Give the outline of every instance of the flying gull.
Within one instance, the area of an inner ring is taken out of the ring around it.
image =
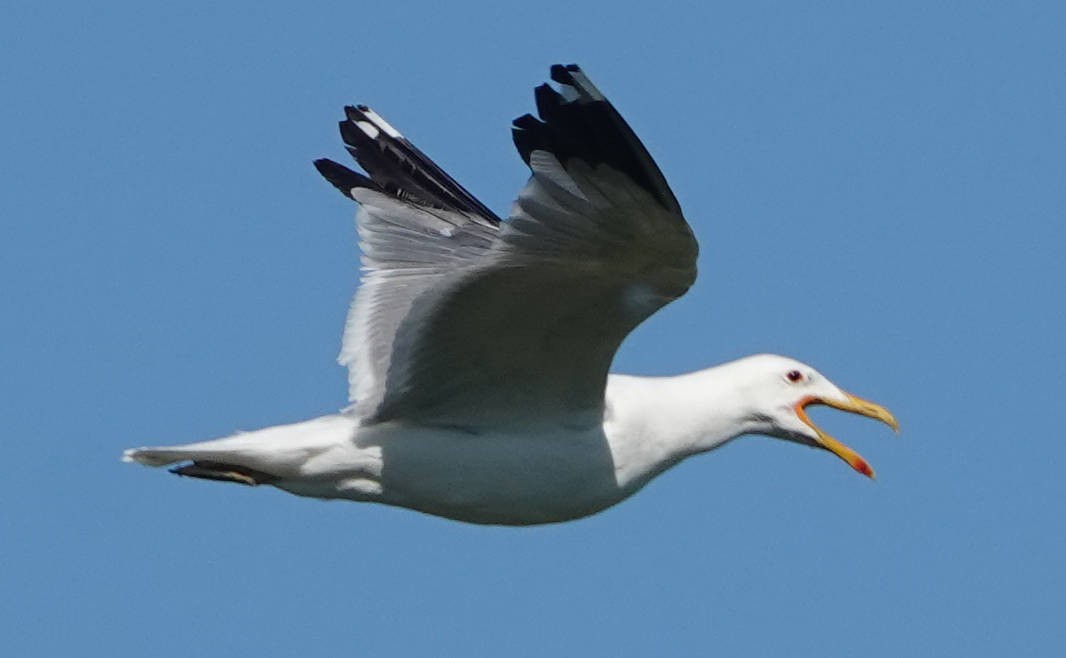
[[[123,459],[151,466],[176,465],[171,472],[190,477],[275,487],[300,496],[384,503],[471,523],[525,525],[567,521],[591,515],[622,501],[671,466],[746,434],[765,435],[824,449],[871,478],[874,471],[857,453],[824,432],[807,417],[807,407],[820,404],[873,418],[899,429],[887,409],[844,392],[813,368],[791,358],[762,354],[675,377],[640,377],[608,373],[619,344],[644,319],[686,292],[696,277],[697,243],[664,176],[627,123],[577,65],[551,67],[552,81],[535,89],[538,118],[528,114],[513,121],[513,142],[532,173],[504,222],[367,106],[347,107],[339,132],[365,175],[323,158],[315,162],[317,170],[355,203],[363,277],[346,320],[339,362],[349,368],[349,407],[336,414],[198,443],[126,450]]]

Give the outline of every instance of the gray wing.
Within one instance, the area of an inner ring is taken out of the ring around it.
[[[360,203],[357,221],[363,254],[364,278],[350,310],[339,360],[350,368],[350,395],[363,422],[398,420],[472,428],[536,422],[600,423],[607,372],[619,344],[636,325],[689,288],[695,276],[696,243],[662,174],[626,123],[576,66],[552,68],[560,93],[545,84],[536,90],[539,120],[527,114],[514,122],[514,142],[533,173],[505,224],[375,114],[364,108],[350,108],[341,135],[370,178],[326,160],[315,164],[337,188]]]

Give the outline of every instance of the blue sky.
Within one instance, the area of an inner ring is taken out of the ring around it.
[[[9,655],[188,656],[516,655],[1060,656],[1066,649],[1061,404],[1066,175],[1066,12],[1059,3],[762,3],[589,4],[573,3],[241,3],[115,3],[7,4],[0,24],[0,76],[1,276],[0,331],[5,463],[0,483],[0,636]],[[357,277],[351,205],[316,175],[311,159],[344,156],[335,124],[345,103],[368,102],[492,207],[503,213],[527,174],[509,141],[509,120],[532,109],[532,90],[554,62],[579,62],[622,111],[659,161],[701,242],[700,279],[691,292],[636,331],[617,356],[616,371],[667,375],[766,350],[812,363],[846,389],[885,404],[901,419],[903,434],[827,410],[815,418],[872,462],[880,479],[869,483],[830,455],[764,438],[747,438],[683,464],[617,508],[581,522],[527,529],[475,527],[376,506],[302,500],[276,492],[185,480],[118,461],[124,447],[195,440],[331,412],[345,404],[345,372],[334,363],[344,314]]]

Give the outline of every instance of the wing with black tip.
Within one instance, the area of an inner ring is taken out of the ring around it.
[[[367,107],[349,108],[341,130],[346,145],[368,175],[359,174],[327,160],[315,164],[335,187],[361,204],[357,217],[365,274],[349,315],[340,360],[350,368],[350,395],[364,423],[402,421],[476,428],[536,423],[592,424],[601,422],[607,372],[619,344],[632,329],[659,308],[684,293],[694,280],[697,245],[675,198],[656,164],[624,120],[577,66],[551,68],[558,91],[544,84],[535,91],[539,118],[526,115],[514,121],[514,143],[533,174],[515,202],[508,221],[503,222]]]

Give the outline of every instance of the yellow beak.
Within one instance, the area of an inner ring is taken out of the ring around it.
[[[894,416],[884,407],[846,393],[844,401],[813,396],[806,397],[795,405],[795,412],[800,419],[815,431],[821,446],[846,462],[855,470],[871,478],[875,477],[873,470],[867,462],[853,450],[824,432],[809,419],[805,408],[812,405],[820,404],[879,420],[898,432],[900,427]]]

